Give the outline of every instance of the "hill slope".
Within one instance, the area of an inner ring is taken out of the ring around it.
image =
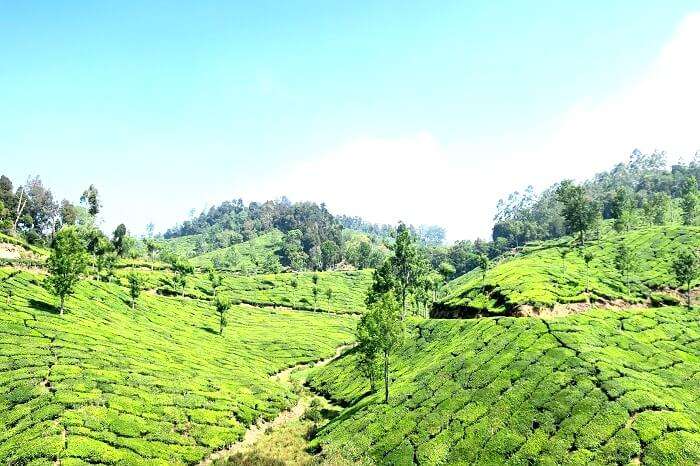
[[[403,465],[472,464],[624,464],[640,460],[645,464],[697,464],[700,460],[700,325],[697,309],[662,308],[653,310],[595,311],[557,319],[515,318],[425,321],[413,325],[405,342],[393,358],[390,405],[381,404],[382,393],[368,395],[369,382],[354,369],[356,356],[352,354],[313,372],[309,381],[313,388],[352,405],[320,433],[319,442],[325,452],[339,453],[353,460]]]
[[[493,314],[515,312],[525,305],[548,309],[558,303],[585,302],[588,297],[585,291],[587,283],[591,300],[601,302],[620,299],[630,302],[639,302],[647,297],[655,290],[678,286],[671,270],[671,264],[677,252],[683,247],[700,248],[700,227],[665,226],[644,228],[623,234],[606,234],[600,240],[588,242],[584,249],[572,245],[572,239],[566,238],[527,246],[514,257],[504,258],[488,270],[482,287],[482,271],[477,269],[449,283],[446,290],[447,295],[437,309],[437,316],[461,311],[467,314],[488,309],[487,313]],[[630,276],[630,290],[626,289],[625,278],[615,269],[615,256],[617,247],[624,242],[634,251],[636,270]],[[593,259],[587,268],[583,258],[585,252],[592,253]]]
[[[56,315],[54,300],[41,286],[42,276],[0,267],[0,464],[51,464],[59,458],[62,465],[99,464],[195,464],[209,452],[239,439],[247,426],[257,417],[269,418],[293,404],[297,395],[268,376],[286,367],[332,355],[336,347],[351,340],[356,320],[305,312],[261,310],[237,306],[230,310],[224,336],[218,336],[218,320],[208,302],[143,294],[134,310],[128,304],[127,290],[117,285],[91,281],[81,282],[76,296],[68,299],[66,315]]]

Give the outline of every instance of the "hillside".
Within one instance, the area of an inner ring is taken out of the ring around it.
[[[450,282],[446,288],[446,295],[436,307],[435,315],[444,316],[483,314],[503,314],[527,311],[529,306],[536,309],[551,308],[558,304],[583,303],[589,298],[594,302],[605,303],[617,300],[634,303],[647,300],[657,291],[678,286],[671,270],[671,264],[677,253],[684,247],[700,249],[700,227],[660,226],[643,228],[620,234],[610,232],[605,234],[598,240],[589,241],[584,248],[578,247],[573,239],[566,237],[561,239],[527,245],[514,255],[506,255],[489,268],[482,283],[482,269],[476,269]],[[621,243],[627,244],[635,257],[634,262],[635,270],[629,275],[630,289],[626,288],[625,277],[615,268],[615,257],[617,249]],[[594,257],[587,267],[583,257],[588,252]],[[586,293],[586,285],[591,293]]]
[[[269,419],[295,403],[296,394],[269,376],[286,367],[333,355],[337,346],[351,341],[356,320],[322,314],[234,306],[228,314],[228,324],[222,337],[218,335],[218,320],[210,303],[193,299],[171,298],[144,293],[132,310],[126,289],[115,284],[84,280],[78,287],[76,296],[68,299],[66,315],[57,315],[54,298],[41,285],[42,275],[0,267],[0,464],[52,464],[71,465],[98,464],[194,464],[212,451],[240,439],[247,426],[260,417]]]
[[[195,256],[191,260],[192,264],[199,267],[215,267],[224,269],[228,271],[246,273],[254,273],[264,271],[267,262],[271,260],[278,264],[276,254],[282,246],[283,234],[277,230],[272,230],[248,241],[240,243],[224,248],[217,249],[207,253]],[[172,239],[168,241],[179,241],[186,237]]]
[[[697,464],[700,460],[700,324],[697,309],[663,308],[654,310],[596,311],[562,318],[511,318],[419,321],[410,325],[404,344],[391,359],[392,381],[390,405],[382,405],[382,393],[368,394],[369,382],[356,371],[356,355],[350,354],[310,374],[310,386],[350,406],[321,431],[316,441],[326,454],[340,454],[353,461],[395,465],[480,464]]]

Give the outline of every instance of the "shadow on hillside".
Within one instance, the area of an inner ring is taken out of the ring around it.
[[[33,299],[29,299],[29,303],[30,307],[40,311],[49,313],[54,314],[59,314],[60,311],[59,308],[46,302]]]
[[[216,330],[210,327],[199,327],[200,329],[205,331],[211,334],[219,336],[219,332]]]

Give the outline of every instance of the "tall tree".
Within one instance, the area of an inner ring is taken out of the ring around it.
[[[317,303],[319,292],[319,285],[318,287],[319,278],[318,274],[314,273],[312,276],[312,292],[314,304],[314,311],[317,311]]]
[[[187,283],[187,277],[193,274],[194,268],[187,260],[180,258],[176,257],[172,259],[171,265],[173,270],[175,274],[174,280],[177,285],[181,288],[181,296],[184,297]]]
[[[618,246],[615,256],[615,265],[617,269],[623,277],[628,295],[630,292],[630,276],[636,269],[637,263],[637,259],[636,255],[630,246],[629,246],[624,242]]]
[[[419,259],[418,253],[414,239],[406,225],[400,222],[396,231],[396,238],[393,247],[393,255],[391,259],[392,266],[396,279],[395,283],[397,287],[402,309],[401,317],[404,319],[406,314],[406,299],[411,289],[417,283],[419,271],[418,263]]]
[[[378,300],[373,303],[358,325],[356,333],[359,344],[359,350],[366,361],[373,362],[378,354],[382,355],[385,392],[383,401],[388,404],[389,400],[389,371],[390,355],[400,343],[403,333],[403,327],[399,315],[400,307],[392,291],[381,295]]]
[[[88,212],[91,216],[95,216],[99,213],[101,206],[98,191],[95,186],[91,184],[82,194],[80,198],[81,203],[87,207]]]
[[[698,255],[689,250],[682,250],[672,264],[672,268],[679,284],[686,287],[687,308],[691,309],[691,286],[694,280],[696,280],[700,271],[700,261],[697,256]]]
[[[590,303],[590,286],[589,288],[590,280],[590,264],[595,256],[589,251],[585,251],[583,254],[583,259],[585,264],[586,270],[586,281],[585,290],[587,298],[588,303]]]
[[[63,315],[64,309],[65,298],[74,293],[75,287],[79,281],[82,273],[84,272],[87,264],[87,255],[78,233],[73,227],[68,227],[59,231],[54,240],[50,256],[46,263],[48,274],[45,283],[49,290],[59,297],[60,301],[60,314]]]
[[[684,181],[682,189],[681,205],[683,210],[683,223],[686,225],[692,225],[696,224],[700,213],[700,193],[698,189],[698,185],[697,180],[694,176],[690,176]]]
[[[578,233],[581,245],[585,244],[585,234],[594,225],[599,212],[598,206],[590,197],[582,186],[577,186],[570,180],[566,180],[561,183],[557,189],[556,194],[557,201],[562,205],[562,212],[567,230],[571,233]]]
[[[127,231],[126,226],[122,223],[117,226],[113,233],[112,243],[116,252],[118,256],[123,257],[126,251],[125,239],[127,235]]]
[[[620,232],[625,231],[629,231],[634,222],[634,212],[633,195],[631,189],[625,187],[621,187],[616,191],[612,205],[612,215],[615,220],[614,225],[616,231]]]

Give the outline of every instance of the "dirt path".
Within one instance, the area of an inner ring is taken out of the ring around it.
[[[312,399],[315,395],[310,396],[300,396],[299,400],[295,406],[288,410],[280,412],[277,417],[270,421],[259,421],[253,425],[246,431],[242,440],[233,444],[226,448],[212,453],[199,463],[200,466],[211,465],[214,461],[227,458],[250,448],[264,435],[268,429],[275,429],[285,424],[299,419],[303,416],[310,404]],[[291,384],[291,376],[293,372],[313,366],[318,367],[326,365],[338,358],[346,351],[356,345],[352,344],[348,345],[343,345],[337,348],[335,354],[331,357],[312,363],[304,363],[293,366],[271,375],[271,379],[286,384]]]

